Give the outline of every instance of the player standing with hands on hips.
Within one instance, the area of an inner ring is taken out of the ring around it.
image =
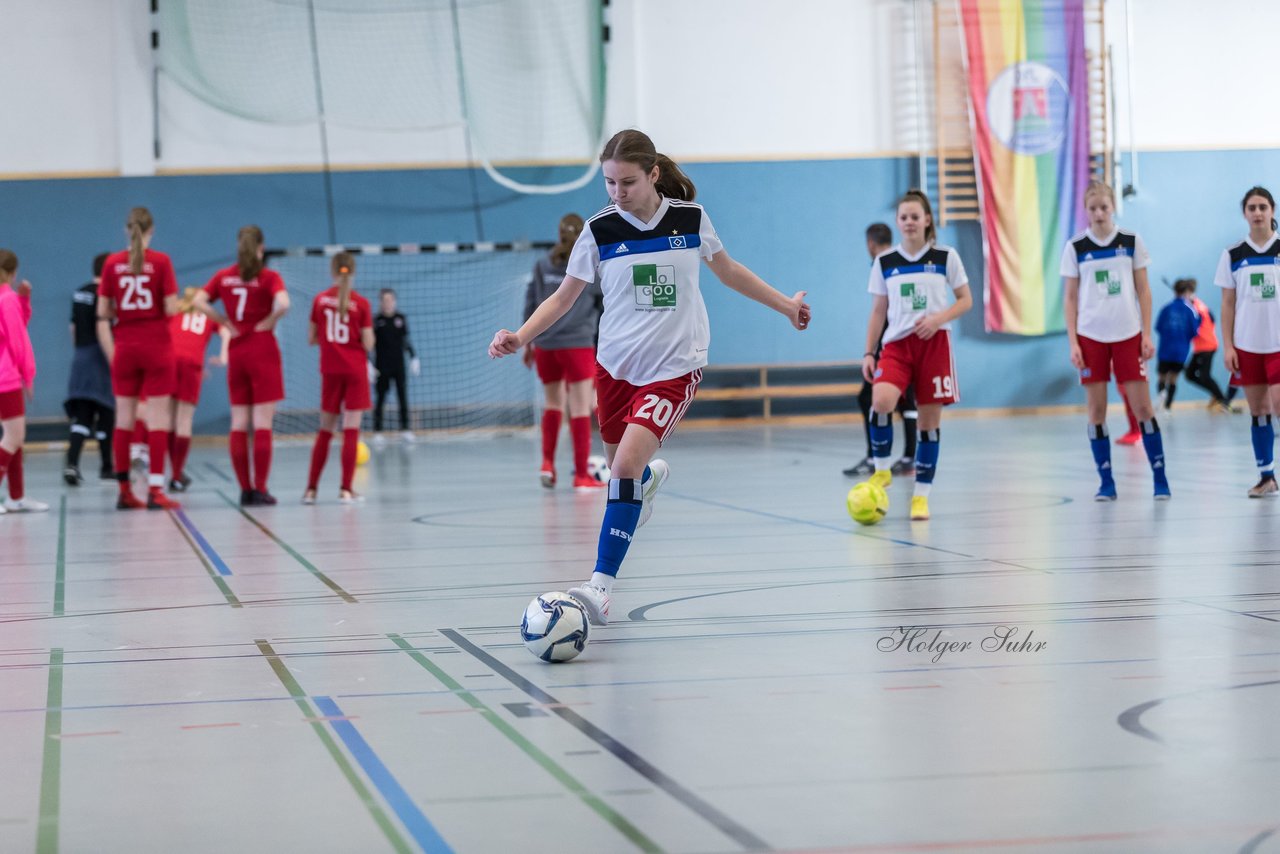
[[[589,283],[599,280],[604,296],[596,365],[600,428],[611,472],[595,570],[588,581],[567,591],[584,606],[593,625],[607,624],[611,589],[636,529],[650,517],[656,493],[670,472],[666,462],[652,457],[676,426],[692,400],[706,363],[710,337],[709,320],[699,288],[699,263],[704,260],[724,285],[784,315],[796,329],[806,330],[812,316],[803,290],[788,298],[728,255],[701,205],[693,203],[696,187],[671,159],[658,153],[648,136],[634,128],[613,135],[600,156],[606,189],[613,203],[591,218],[572,249],[563,283],[533,313],[518,331],[498,330],[488,350],[493,359],[516,353],[566,313]]]

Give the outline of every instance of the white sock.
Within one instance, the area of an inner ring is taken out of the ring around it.
[[[931,490],[932,484],[931,482],[927,483],[916,481],[914,487],[913,496],[927,498]]]
[[[589,583],[595,586],[602,588],[606,594],[610,594],[613,584],[617,577],[594,571]]]

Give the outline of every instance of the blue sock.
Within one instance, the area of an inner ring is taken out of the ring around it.
[[[1257,467],[1264,478],[1268,475],[1274,476],[1274,457],[1273,452],[1275,433],[1271,415],[1252,417],[1251,435]]]
[[[891,413],[877,413],[873,411],[871,415],[870,433],[872,454],[877,470],[890,468],[890,458],[893,434]]]
[[[608,483],[609,495],[599,537],[598,554],[595,572],[616,577],[622,562],[626,555],[638,523],[642,507],[641,481],[629,479],[613,479]]]
[[[940,428],[930,431],[920,431],[918,441],[915,460],[916,472],[915,477],[916,483],[931,484],[934,478],[940,449]]]
[[[1156,481],[1161,482],[1166,480],[1165,463],[1162,440],[1157,421],[1154,417],[1149,421],[1139,423],[1142,434],[1142,441]]]
[[[1097,469],[1103,483],[1110,483],[1113,479],[1111,463],[1111,448],[1106,424],[1089,425],[1088,433],[1091,449]]]

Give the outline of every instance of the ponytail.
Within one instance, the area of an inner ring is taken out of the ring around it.
[[[240,278],[243,282],[251,281],[257,277],[263,268],[263,263],[259,253],[264,241],[263,231],[257,225],[248,225],[241,228],[238,233],[237,265]]]
[[[550,262],[557,267],[562,267],[566,265],[578,236],[584,228],[584,220],[574,212],[562,217],[559,223],[558,241],[549,254]]]
[[[126,227],[129,239],[129,262],[130,272],[136,275],[143,272],[145,259],[144,236],[153,230],[154,224],[152,216],[148,209],[144,207],[134,207],[130,212],[126,222]]]
[[[696,195],[696,188],[692,181],[670,157],[658,153],[651,139],[644,132],[634,129],[628,129],[617,133],[607,142],[600,157],[600,162],[614,161],[635,163],[647,174],[657,165],[660,173],[655,188],[663,196],[685,201],[693,201]]]
[[[331,271],[338,287],[338,313],[345,320],[348,312],[352,287],[352,279],[355,269],[355,258],[350,252],[340,252],[333,257],[331,264]]]
[[[192,286],[184,288],[183,293],[178,302],[179,314],[191,313],[194,309],[194,299],[199,288]]]

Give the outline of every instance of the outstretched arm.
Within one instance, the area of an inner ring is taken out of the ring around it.
[[[765,282],[748,268],[730,257],[727,251],[721,250],[706,261],[708,265],[722,283],[741,294],[786,316],[797,330],[805,330],[811,320],[811,308],[804,300],[806,291],[800,291],[789,298]]]
[[[543,301],[523,325],[515,333],[505,329],[498,330],[489,348],[490,358],[498,358],[518,352],[523,346],[534,339],[564,315],[573,305],[588,283],[573,276],[566,275],[561,284],[553,294]]]

